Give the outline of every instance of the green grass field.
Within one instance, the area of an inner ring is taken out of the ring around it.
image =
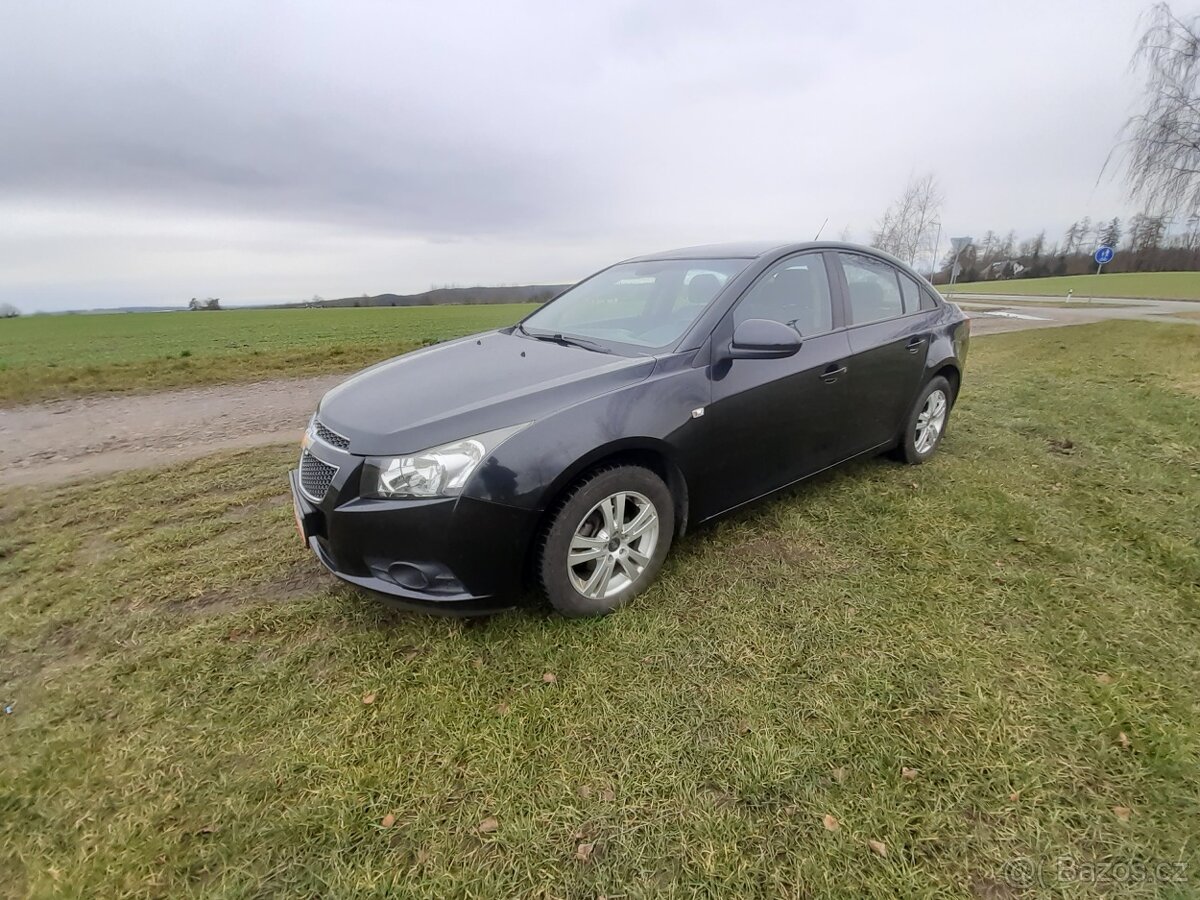
[[[1101,298],[1142,298],[1188,300],[1200,300],[1200,272],[1183,272],[1121,273],[1108,274],[976,282],[954,285],[952,292],[956,294],[987,293],[1019,295],[1065,296],[1070,289],[1076,298],[1092,297]],[[947,285],[939,285],[938,290],[945,294],[951,290]]]
[[[658,583],[634,605],[603,621],[565,621],[537,608],[476,622],[394,615],[323,573],[295,537],[284,481],[295,447],[218,456],[183,466],[0,496],[0,699],[14,708],[0,719],[0,896],[786,897],[1193,897],[1200,887],[1200,334],[1192,326],[1121,322],[978,338],[941,453],[922,468],[867,460],[691,534],[675,548]],[[1159,879],[1089,883],[1085,871],[1129,879],[1130,865]],[[1025,861],[1040,868],[1032,889],[1017,891]]]
[[[40,316],[0,321],[0,406],[64,396],[79,396],[110,392],[139,392],[159,389],[349,371],[429,343],[514,322],[535,307],[531,304],[400,308],[257,310],[228,310],[215,313],[147,313],[96,315]],[[1018,280],[955,285],[955,296],[986,292],[1063,297],[1072,288],[1079,301],[1086,297],[1151,296],[1200,300],[1200,271]]]
[[[984,298],[972,299],[967,295],[956,295],[953,300],[959,307],[967,311],[991,310],[1011,308],[1032,307],[1074,309],[1085,308],[1129,308],[1128,304],[1090,300],[1086,298],[1071,301],[1063,300],[1051,300],[1034,297],[1005,298],[1002,302]]]
[[[113,391],[134,391],[352,370],[431,342],[513,323],[535,307],[533,303],[403,308],[251,310],[26,317],[0,321],[0,404]]]

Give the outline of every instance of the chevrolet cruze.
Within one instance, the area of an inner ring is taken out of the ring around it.
[[[889,450],[911,465],[928,460],[941,442],[961,381],[969,338],[969,321],[912,269],[886,254],[852,245],[818,242],[801,244],[719,245],[664,252],[620,262],[577,284],[512,326],[451,341],[391,359],[357,374],[324,396],[310,424],[291,484],[300,537],[338,578],[411,608],[477,613],[510,605],[535,586],[563,615],[586,616],[612,612],[648,587],[661,568],[673,542],[688,528],[854,458]]]

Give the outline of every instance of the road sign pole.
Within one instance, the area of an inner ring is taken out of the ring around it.
[[[953,255],[951,264],[949,284],[951,287],[955,284],[960,273],[959,259],[963,251],[971,242],[973,238],[967,237],[952,237],[950,240],[950,245]]]
[[[933,254],[933,259],[931,265],[930,280],[931,284],[936,275],[938,250],[940,245],[940,236],[941,224],[939,220],[937,227],[937,233],[935,239],[935,244]]]

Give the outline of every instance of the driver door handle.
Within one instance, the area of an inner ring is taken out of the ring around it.
[[[820,376],[822,381],[828,384],[835,383],[839,377],[847,372],[847,368],[844,365],[840,366],[837,363],[828,365]]]

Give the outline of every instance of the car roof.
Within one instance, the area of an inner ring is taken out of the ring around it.
[[[643,255],[622,261],[630,263],[663,260],[712,259],[729,258],[753,259],[769,255],[781,255],[809,249],[838,249],[865,252],[892,260],[890,255],[869,247],[836,241],[815,241],[803,242],[775,241],[737,242],[711,244],[680,248]]]
[[[643,255],[625,260],[625,262],[637,262],[674,259],[756,258],[778,248],[787,246],[787,242],[778,242],[760,241],[756,242],[735,242],[701,245],[662,251]]]

